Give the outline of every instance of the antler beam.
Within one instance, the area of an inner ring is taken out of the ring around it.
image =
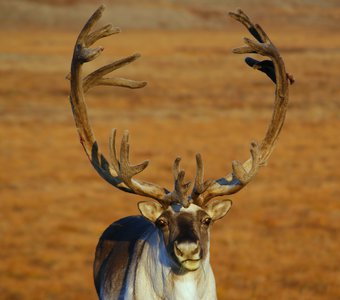
[[[67,77],[71,83],[71,89],[70,100],[74,118],[83,147],[94,168],[98,172],[101,177],[114,186],[124,191],[152,198],[160,202],[163,206],[167,206],[173,203],[180,203],[187,208],[190,204],[187,194],[190,187],[190,183],[184,183],[184,177],[185,173],[179,169],[179,157],[175,161],[173,169],[175,186],[173,191],[171,192],[164,188],[154,184],[135,179],[134,176],[140,173],[147,167],[149,162],[145,161],[136,165],[131,165],[129,159],[129,135],[128,130],[124,132],[120,148],[119,159],[116,150],[116,129],[112,130],[109,143],[110,151],[110,161],[108,161],[100,151],[98,144],[95,138],[89,121],[85,99],[85,93],[90,89],[96,86],[104,85],[125,87],[130,88],[141,88],[145,86],[147,82],[114,77],[104,77],[112,72],[138,59],[140,55],[136,54],[117,60],[94,71],[85,77],[82,76],[82,65],[95,59],[103,52],[103,47],[90,48],[95,42],[103,38],[120,32],[120,28],[115,28],[110,24],[93,31],[91,31],[101,17],[105,7],[101,5],[97,10],[90,18],[78,36],[74,50],[71,67],[71,73]]]
[[[100,18],[105,7],[101,5],[97,10],[90,18],[78,36],[74,50],[71,67],[71,75],[69,76],[71,83],[71,89],[70,100],[75,121],[82,145],[94,168],[104,179],[114,186],[125,191],[157,199],[163,199],[165,195],[169,193],[166,189],[153,184],[134,179],[132,177],[143,171],[148,165],[148,161],[136,166],[131,166],[129,162],[129,155],[128,132],[125,132],[121,143],[120,160],[117,159],[115,147],[115,135],[117,131],[113,130],[110,143],[111,160],[109,163],[100,151],[96,140],[92,131],[87,112],[85,100],[85,93],[91,88],[101,85],[105,85],[118,86],[130,88],[140,88],[145,86],[147,82],[114,77],[104,77],[114,71],[136,60],[141,55],[135,54],[99,68],[83,78],[82,75],[82,65],[97,58],[103,50],[103,47],[90,48],[95,42],[103,38],[120,32],[120,28],[115,28],[110,24],[91,32],[94,27]]]
[[[233,50],[233,53],[239,54],[252,53],[258,54],[269,57],[271,60],[258,61],[251,58],[246,58],[246,63],[254,68],[266,73],[276,85],[274,105],[272,118],[264,138],[261,143],[252,142],[250,146],[251,157],[243,163],[236,161],[232,161],[232,172],[226,176],[213,181],[202,193],[193,192],[193,196],[194,202],[202,206],[206,204],[211,199],[215,197],[236,193],[252,180],[262,166],[266,165],[268,158],[272,152],[283,125],[287,109],[289,96],[288,91],[289,84],[294,82],[293,77],[286,73],[284,63],[279,52],[260,25],[252,23],[249,18],[241,9],[234,13],[228,13],[232,18],[244,25],[255,38],[255,41],[244,37],[245,46]],[[200,183],[204,180],[198,176]]]

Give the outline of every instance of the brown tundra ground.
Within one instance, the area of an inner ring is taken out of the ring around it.
[[[68,100],[69,84],[65,79],[77,30],[12,29],[0,32],[1,45],[0,54],[0,168],[0,298],[8,300],[25,299],[96,299],[92,278],[92,264],[96,243],[103,230],[113,221],[128,215],[138,214],[136,203],[143,198],[126,194],[111,187],[95,173],[84,154],[74,125]],[[267,31],[280,50],[285,60],[288,72],[293,73],[297,81],[290,89],[290,105],[283,131],[267,167],[262,169],[253,182],[238,194],[230,197],[234,204],[227,217],[212,226],[211,259],[216,278],[219,299],[340,300],[340,213],[339,188],[340,166],[339,156],[340,96],[340,30],[328,30],[316,27],[273,26],[267,21]],[[248,148],[250,140],[262,138],[271,115],[274,86],[265,76],[247,67],[242,57],[230,53],[232,48],[242,45],[242,37],[249,34],[235,25],[220,30],[127,30],[100,43],[106,48],[99,63],[95,61],[90,68],[134,52],[142,52],[143,58],[115,74],[119,76],[149,81],[146,88],[139,90],[100,87],[89,94],[88,103],[93,127],[100,145],[106,154],[108,136],[112,127],[118,127],[120,136],[125,128],[131,133],[132,163],[151,158],[151,166],[139,177],[172,188],[171,168],[174,158],[179,155],[188,178],[193,178],[195,170],[194,154],[202,153],[206,168],[206,178],[217,178],[229,173],[232,159],[244,160],[249,157]]]

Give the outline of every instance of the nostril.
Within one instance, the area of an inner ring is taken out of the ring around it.
[[[174,244],[175,246],[175,252],[177,256],[183,256],[183,252],[181,251],[179,245],[178,247],[178,243],[176,240]]]
[[[192,252],[193,256],[194,254],[198,254],[200,249],[199,247],[199,243],[197,240],[196,246],[193,250]]]

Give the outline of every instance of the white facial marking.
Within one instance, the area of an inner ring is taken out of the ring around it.
[[[195,213],[201,210],[202,210],[202,208],[194,204],[190,204],[189,207],[186,208],[181,205],[182,204],[177,203],[170,205],[168,209],[173,212],[176,213],[182,212]]]

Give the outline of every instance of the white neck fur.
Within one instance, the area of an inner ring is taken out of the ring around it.
[[[162,238],[156,229],[146,238],[142,252],[138,259],[138,265],[134,274],[130,274],[129,284],[135,285],[135,295],[130,295],[127,289],[127,296],[123,299],[131,299],[140,300],[144,299],[155,300],[212,300],[216,299],[216,293],[214,276],[209,261],[209,252],[198,270],[179,275],[172,272],[173,263],[168,255]],[[129,290],[131,294],[132,289]]]

